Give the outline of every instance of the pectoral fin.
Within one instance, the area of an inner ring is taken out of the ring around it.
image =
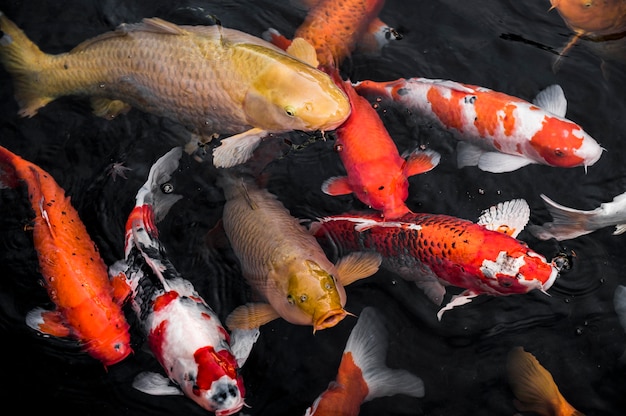
[[[245,132],[222,139],[220,145],[213,150],[213,162],[216,167],[221,168],[229,168],[243,163],[250,159],[253,153],[260,143],[262,138],[266,136],[268,132],[259,128],[254,128]]]
[[[317,58],[317,53],[314,47],[307,41],[304,38],[296,37],[287,48],[286,52],[295,57],[312,66],[316,68],[319,66],[319,62]]]
[[[26,315],[26,324],[33,329],[45,334],[61,338],[68,337],[71,333],[70,329],[66,324],[63,315],[58,310],[51,311],[40,308],[35,308]]]
[[[280,317],[277,311],[268,303],[247,303],[236,308],[230,313],[226,319],[226,326],[232,331],[236,329],[252,329],[257,328]]]
[[[563,90],[557,83],[546,88],[539,93],[533,101],[533,104],[560,117],[565,117],[567,108],[567,102]]]
[[[118,115],[127,113],[131,108],[131,106],[120,100],[113,100],[105,98],[99,97],[91,97],[91,103],[93,110],[93,114],[100,117],[111,120],[118,116]]]
[[[454,308],[455,307],[464,305],[472,301],[473,298],[478,295],[472,292],[466,291],[459,295],[453,297],[451,301],[438,311],[437,316],[438,320],[440,321],[444,312]]]
[[[467,166],[478,166],[481,170],[494,173],[500,173],[513,171],[534,162],[527,158],[521,156],[506,154],[498,152],[488,151],[470,143],[460,141],[457,145],[457,164],[459,168]]]
[[[160,374],[146,371],[137,375],[133,381],[132,385],[136,389],[147,394],[160,396],[163,395],[183,395],[183,392],[166,377]]]
[[[479,224],[490,230],[501,232],[515,238],[524,228],[528,222],[530,217],[530,208],[525,200],[521,199],[514,199],[514,200],[502,202],[483,211],[477,222]]]
[[[328,195],[334,196],[351,194],[353,191],[347,176],[337,176],[327,179],[322,185],[322,191]]]
[[[255,328],[251,329],[236,329],[232,330],[230,340],[231,350],[240,368],[244,365],[252,349],[260,334],[259,328]]]
[[[430,171],[440,163],[440,155],[438,152],[431,150],[422,150],[418,148],[409,154],[402,157],[406,158],[406,163],[403,170],[406,177],[408,177]]]
[[[355,252],[347,255],[339,260],[336,266],[337,268],[337,278],[343,286],[347,286],[357,280],[368,277],[377,272],[380,266],[382,259],[381,255],[376,252]]]

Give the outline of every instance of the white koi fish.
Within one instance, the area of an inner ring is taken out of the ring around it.
[[[132,291],[131,304],[140,322],[150,348],[170,379],[156,373],[146,372],[137,376],[133,384],[135,388],[149,394],[184,394],[203,408],[220,416],[230,415],[239,411],[244,405],[244,385],[238,369],[245,362],[259,331],[240,331],[233,335],[232,349],[228,333],[221,323],[218,316],[196,291],[192,283],[181,276],[165,255],[165,250],[158,238],[158,231],[155,224],[166,215],[172,205],[181,198],[177,195],[161,190],[178,166],[182,148],[176,147],[163,156],[152,166],[147,181],[137,193],[135,206],[128,218],[126,228],[125,259],[116,263],[110,270],[112,276],[125,276]],[[237,357],[232,353],[236,342],[239,353]]]
[[[599,160],[603,150],[598,143],[577,124],[565,118],[567,103],[561,86],[553,85],[540,92],[532,103],[516,97],[482,87],[452,81],[421,78],[411,78],[385,82],[363,81],[355,84],[358,93],[372,100],[376,99],[389,100],[415,112],[417,116],[435,123],[452,134],[459,141],[457,145],[457,163],[459,168],[466,166],[478,166],[481,170],[496,173],[513,171],[529,164],[540,164],[557,167],[591,166]]]

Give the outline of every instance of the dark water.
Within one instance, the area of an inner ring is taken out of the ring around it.
[[[555,11],[548,13],[549,1],[417,1],[387,0],[380,17],[405,35],[377,56],[354,55],[343,67],[352,80],[384,80],[418,76],[448,79],[484,86],[529,100],[545,86],[559,82],[569,101],[567,116],[582,125],[606,150],[599,162],[588,169],[560,169],[534,165],[510,173],[492,174],[473,168],[457,169],[451,140],[431,129],[420,129],[410,120],[388,111],[383,118],[401,151],[423,143],[442,153],[442,163],[430,173],[412,177],[408,206],[415,211],[442,213],[475,220],[484,208],[512,198],[526,198],[532,210],[531,221],[540,223],[551,220],[538,194],[544,193],[562,204],[590,210],[626,191],[626,164],[622,161],[626,145],[626,73],[615,65],[606,80],[593,49],[581,44],[574,48],[556,74],[550,69],[556,52],[571,34]],[[550,370],[567,400],[587,415],[626,415],[626,366],[618,360],[626,347],[626,336],[611,303],[616,285],[626,284],[624,239],[607,228],[569,242],[539,241],[524,231],[519,237],[550,259],[562,251],[573,255],[572,268],[563,273],[546,295],[540,293],[496,298],[484,296],[445,314],[441,322],[436,321],[437,308],[417,288],[385,271],[349,286],[347,309],[356,313],[366,306],[375,306],[387,321],[390,337],[388,366],[407,369],[424,379],[426,394],[422,399],[394,396],[363,404],[362,415],[514,415],[513,397],[503,373],[509,348],[520,344]],[[0,324],[2,352],[2,403],[20,413],[61,411],[70,415],[198,415],[207,413],[184,397],[153,397],[133,390],[130,382],[140,370],[160,370],[151,356],[138,345],[133,356],[107,370],[80,350],[75,342],[41,337],[25,326],[24,317],[32,307],[50,305],[39,276],[31,235],[23,230],[32,215],[24,191],[0,191]],[[0,69],[0,144],[49,171],[70,196],[108,264],[122,257],[124,223],[152,163],[172,147],[181,144],[181,129],[175,124],[134,110],[109,123],[92,115],[87,100],[65,97],[46,106],[32,119],[18,118],[9,75]],[[290,36],[305,16],[285,1],[170,1],[73,0],[61,2],[0,0],[0,9],[18,24],[45,52],[60,53],[121,23],[156,15],[180,23],[212,23],[209,14],[217,16],[223,25],[258,35],[270,25]],[[355,320],[349,317],[335,327],[313,335],[311,329],[276,321],[262,327],[261,335],[243,371],[250,408],[242,412],[251,415],[300,415],[335,376],[343,347]],[[214,169],[185,158],[173,184],[183,196],[160,226],[161,238],[178,270],[191,281],[222,318],[248,296],[233,253],[226,247],[207,248],[203,239],[220,217],[224,198],[214,183]],[[320,191],[322,181],[343,171],[331,141],[318,141],[288,153],[267,167],[268,186],[296,217],[339,213],[364,207],[350,196],[330,198]],[[109,164],[122,161],[131,169],[126,180],[106,175]],[[306,142],[307,137],[293,135],[293,142]]]

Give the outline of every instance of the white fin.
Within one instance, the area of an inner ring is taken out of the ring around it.
[[[451,310],[455,307],[461,306],[471,302],[473,298],[477,296],[476,294],[466,294],[468,295],[461,294],[453,297],[451,301],[444,307],[438,311],[437,316],[438,320],[440,321],[445,311]]]
[[[543,194],[540,195],[553,219],[552,222],[545,223],[541,226],[533,225],[528,227],[528,230],[536,237],[543,240],[554,238],[560,241],[564,240],[573,239],[592,232],[596,229],[589,226],[589,221],[595,215],[599,213],[597,210],[591,211],[584,211],[566,207],[555,202]]]
[[[147,394],[160,396],[163,395],[183,395],[183,392],[166,377],[158,373],[145,371],[137,375],[133,381],[132,385],[136,389]]]
[[[565,117],[567,109],[567,102],[563,90],[557,83],[544,89],[537,95],[533,101],[533,104],[553,114],[561,117]]]
[[[626,224],[617,224],[613,233],[613,235],[619,235],[625,232],[626,232]]]
[[[422,83],[432,84],[443,87],[458,91],[465,93],[471,94],[476,93],[474,89],[455,81],[449,80],[435,79],[421,78],[417,78],[417,82],[418,81]]]
[[[137,193],[136,198],[136,206],[141,206],[147,204],[153,207],[156,222],[159,222],[167,213],[173,204],[183,197],[172,193],[166,193],[161,190],[161,186],[169,181],[173,172],[178,168],[181,156],[183,151],[182,147],[175,147],[159,158],[151,167],[147,180]]]
[[[462,168],[468,166],[477,166],[480,158],[483,153],[485,153],[485,150],[477,146],[467,142],[459,141],[456,146],[457,156],[457,164],[458,168]]]
[[[230,339],[231,339],[230,343],[231,351],[237,362],[240,369],[243,366],[247,360],[252,349],[260,334],[259,328],[245,329],[236,329],[232,330]]]
[[[514,200],[502,202],[483,211],[477,222],[479,224],[490,230],[502,232],[515,238],[524,228],[528,222],[530,217],[530,208],[527,202],[523,199],[514,199]]]
[[[258,128],[253,128],[248,131],[225,138],[221,140],[220,145],[213,149],[213,165],[219,168],[229,168],[243,163],[250,159],[255,149],[257,148],[261,141],[269,132]]]
[[[511,172],[535,162],[525,157],[521,156],[507,154],[496,152],[484,152],[481,156],[477,166],[481,170],[493,173]]]
[[[424,384],[420,378],[403,369],[390,369],[385,364],[388,345],[386,327],[375,309],[371,307],[366,307],[362,311],[348,339],[344,352],[351,352],[355,364],[361,369],[363,378],[367,385],[369,392],[364,401],[368,401],[378,397],[390,396],[397,394],[404,394],[414,397],[424,397]]]

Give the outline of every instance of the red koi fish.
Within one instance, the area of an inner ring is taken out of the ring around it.
[[[329,241],[341,250],[374,250],[383,256],[382,267],[387,268],[407,280],[414,281],[435,304],[441,305],[448,285],[466,289],[438,312],[439,320],[445,311],[470,302],[472,298],[482,294],[500,296],[525,293],[536,289],[544,292],[552,286],[560,271],[556,263],[546,261],[545,257],[515,238],[528,221],[530,209],[524,199],[505,202],[484,211],[477,223],[446,215],[419,213],[410,213],[391,221],[372,215],[362,215],[348,214],[324,217],[313,223],[310,230],[322,242]]]
[[[363,81],[355,85],[357,92],[371,100],[378,99],[388,100],[416,112],[418,116],[435,123],[449,132],[458,140],[457,159],[459,168],[466,166],[478,166],[481,170],[497,173],[512,171],[532,163],[558,167],[590,166],[599,160],[603,150],[596,141],[577,124],[565,118],[567,103],[562,90],[558,85],[551,86],[539,93],[533,103],[482,87],[450,81],[419,78],[410,78],[387,82]]]
[[[33,237],[44,285],[50,298],[57,305],[53,311],[37,308],[27,314],[26,321],[29,326],[42,333],[59,337],[70,337],[79,341],[87,353],[107,366],[120,362],[132,352],[130,343],[129,326],[124,316],[121,305],[127,292],[122,284],[116,283],[117,290],[109,280],[106,265],[69,198],[49,173],[0,146],[0,169],[2,173],[0,180],[4,186],[14,188],[24,183],[28,188],[29,199],[35,214],[33,225]]]
[[[543,367],[531,353],[527,352],[521,347],[515,347],[509,353],[507,359],[507,377],[516,398],[515,405],[518,410],[525,412],[532,412],[542,416],[584,416],[584,414],[577,410],[564,398],[549,371]]]
[[[184,394],[203,408],[220,416],[236,414],[244,405],[244,384],[238,370],[245,360],[254,341],[248,342],[239,357],[235,357],[230,345],[230,338],[217,315],[196,291],[192,283],[182,277],[167,258],[164,248],[158,238],[158,231],[155,224],[166,215],[170,208],[181,197],[171,193],[171,189],[166,186],[173,172],[177,169],[183,148],[177,147],[165,154],[152,166],[147,181],[137,193],[135,206],[128,218],[126,226],[125,258],[111,267],[110,273],[115,276],[125,277],[132,290],[131,304],[138,318],[151,350],[165,371],[169,379],[156,373],[147,372],[139,374],[132,385],[142,392],[155,395],[172,394]],[[242,339],[256,338],[258,331],[238,332]]]
[[[422,379],[405,370],[388,368],[385,364],[387,349],[387,333],[384,323],[373,307],[366,307],[362,311],[349,337],[343,353],[336,380],[330,383],[328,388],[317,398],[312,406],[306,410],[305,416],[357,416],[362,403],[381,397],[403,394],[413,397],[424,397],[424,385]]]
[[[439,163],[440,155],[432,150],[423,151],[418,149],[409,154],[400,155],[397,148],[376,111],[365,98],[358,95],[350,82],[346,81],[343,86],[351,104],[351,115],[336,131],[336,141],[335,146],[348,176],[328,178],[322,185],[323,192],[332,196],[354,193],[359,200],[371,208],[381,211],[385,219],[394,219],[411,212],[405,203],[409,193],[408,177],[431,170]]]

